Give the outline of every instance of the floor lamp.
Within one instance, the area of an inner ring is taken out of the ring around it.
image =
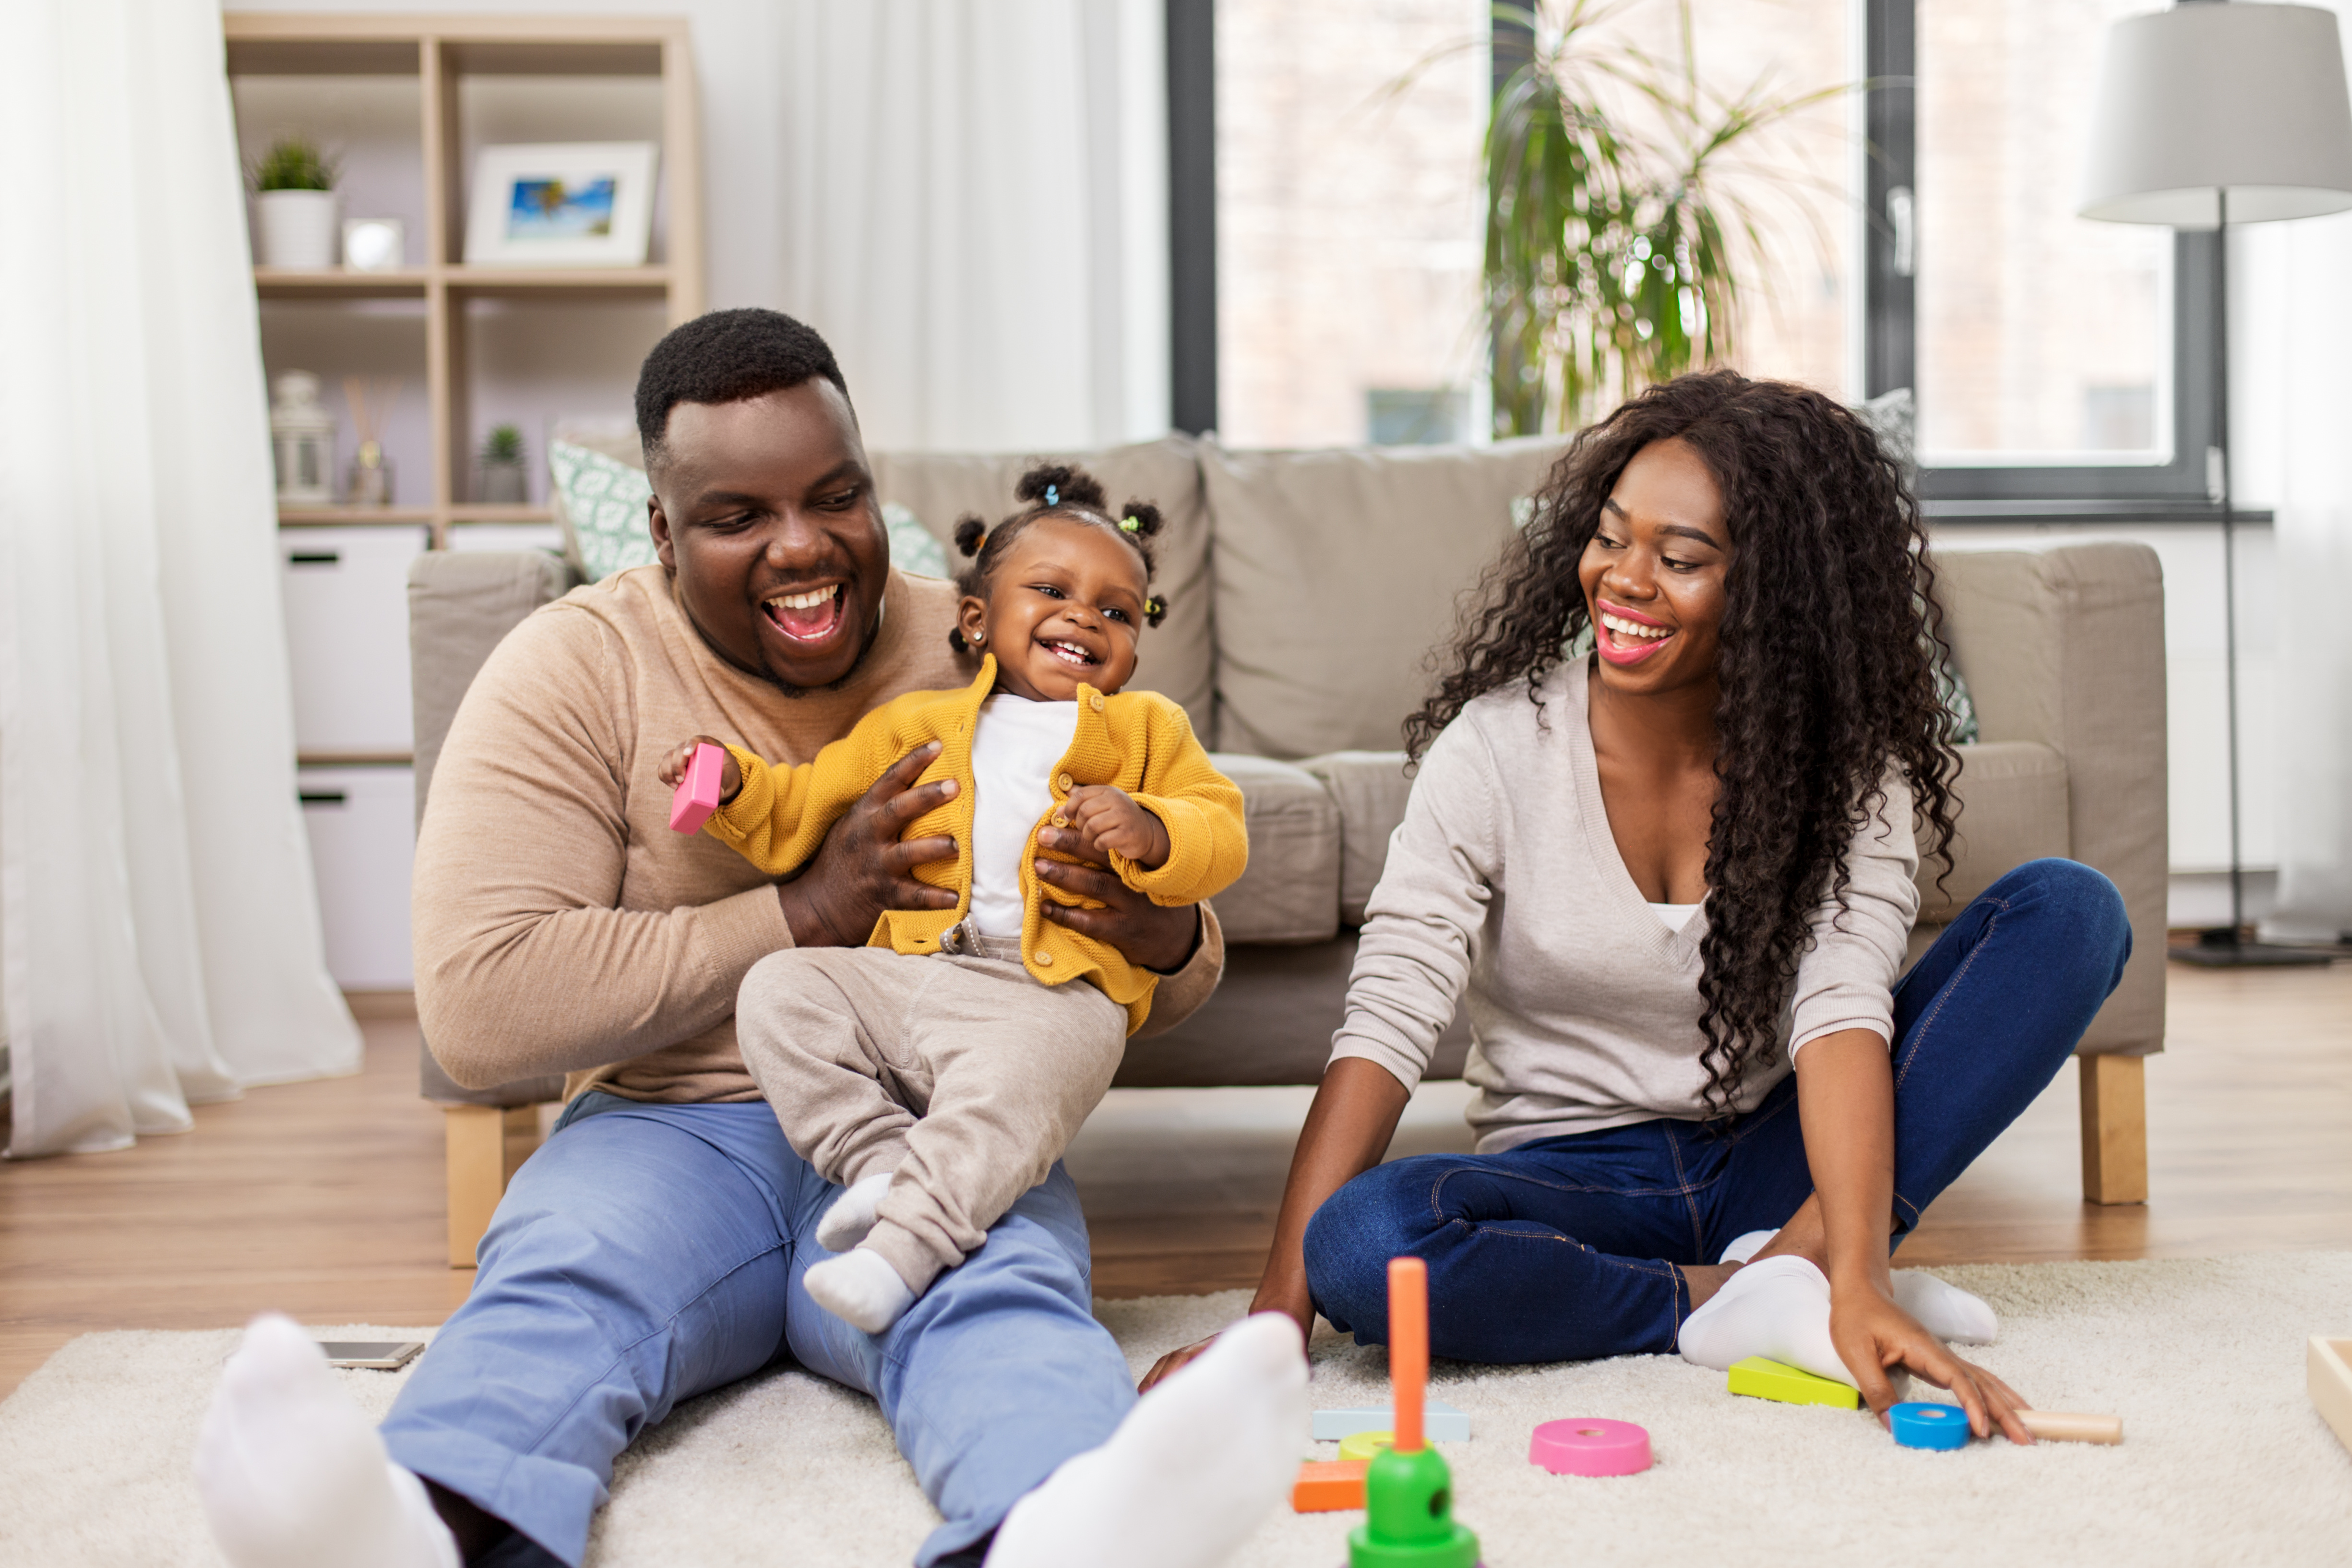
[[[2173,951],[2178,959],[2214,967],[2326,963],[2323,952],[2246,942],[2241,844],[2234,529],[2230,456],[2227,237],[2231,225],[2301,218],[2352,209],[2352,113],[2336,22],[2331,11],[2303,5],[2186,0],[2171,9],[2117,21],[2110,29],[2098,89],[2081,215],[2088,218],[2221,232],[2215,274],[2215,418],[2223,536],[2231,919],[2229,927],[2202,932],[2196,947]]]

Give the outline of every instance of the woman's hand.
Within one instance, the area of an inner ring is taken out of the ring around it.
[[[681,783],[699,746],[707,744],[719,749],[723,757],[720,804],[731,803],[741,787],[740,769],[723,743],[712,737],[699,735],[677,744],[666,752],[658,767],[657,775],[662,784],[674,789]]]
[[[1861,1394],[1884,1425],[1888,1408],[1897,1402],[1890,1373],[1900,1367],[1953,1394],[1968,1415],[1973,1434],[1987,1437],[1996,1425],[2011,1441],[2025,1445],[2033,1441],[2016,1414],[2030,1407],[2010,1386],[1989,1371],[1959,1358],[1895,1303],[1879,1284],[1867,1279],[1832,1287],[1830,1330],[1835,1348],[1860,1384]]]
[[[1040,881],[1106,907],[1098,908],[1067,907],[1050,900],[1042,900],[1042,916],[1084,936],[1105,942],[1139,967],[1171,974],[1189,963],[1199,941],[1200,919],[1196,906],[1161,907],[1098,866],[1040,859],[1034,863]],[[1074,856],[1087,854],[1083,836],[1075,828],[1048,826],[1038,833],[1039,847]]]
[[[1214,1343],[1219,1335],[1213,1334],[1203,1340],[1168,1352],[1160,1357],[1138,1384],[1138,1394],[1149,1394],[1157,1384],[1197,1358]]]
[[[884,910],[953,909],[959,900],[956,893],[916,880],[912,873],[917,866],[956,858],[957,847],[950,837],[900,838],[909,825],[952,798],[960,786],[951,778],[917,786],[915,781],[940,752],[936,742],[919,747],[886,772],[856,804],[833,826],[820,847],[794,879],[778,885],[777,895],[798,947],[863,945]]]

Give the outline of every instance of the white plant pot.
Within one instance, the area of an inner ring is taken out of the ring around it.
[[[339,198],[333,191],[278,190],[260,193],[257,198],[260,264],[283,268],[324,269],[334,266]]]

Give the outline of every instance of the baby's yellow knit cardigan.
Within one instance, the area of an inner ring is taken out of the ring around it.
[[[1073,743],[1048,780],[1055,805],[1032,828],[1022,867],[1024,963],[1034,978],[1049,986],[1088,979],[1128,1010],[1130,1035],[1145,1021],[1157,975],[1130,963],[1118,950],[1042,918],[1039,899],[1101,907],[1039,881],[1033,868],[1037,858],[1071,861],[1073,857],[1040,850],[1035,837],[1078,784],[1111,784],[1124,790],[1164,823],[1171,847],[1164,865],[1150,870],[1110,852],[1111,868],[1127,886],[1169,907],[1209,899],[1240,878],[1248,858],[1241,792],[1214,769],[1180,706],[1156,692],[1106,694],[1081,684]],[[957,858],[916,868],[916,879],[960,895],[954,910],[885,910],[867,942],[906,953],[937,953],[942,937],[970,912],[975,786],[971,750],[981,705],[994,690],[997,665],[990,655],[971,685],[959,691],[911,691],[876,710],[806,764],[777,770],[740,747],[728,746],[743,775],[738,795],[709,818],[704,830],[773,876],[797,868],[814,852],[828,829],[892,764],[919,745],[937,740],[942,751],[919,776],[922,783],[952,778],[961,785],[953,799],[908,826],[905,837],[952,837]]]

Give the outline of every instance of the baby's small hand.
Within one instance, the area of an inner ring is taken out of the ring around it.
[[[684,778],[698,748],[704,743],[719,747],[724,758],[721,773],[721,804],[731,803],[741,788],[740,769],[721,742],[708,736],[698,736],[675,746],[664,755],[656,775],[664,784],[675,789]]]
[[[1109,785],[1081,785],[1071,791],[1060,816],[1083,837],[1090,852],[1113,851],[1138,864],[1155,869],[1165,864],[1171,851],[1169,834],[1160,820],[1123,791]]]

